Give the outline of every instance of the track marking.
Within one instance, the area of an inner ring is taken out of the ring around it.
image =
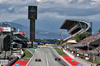
[[[47,64],[47,66],[49,66],[48,61],[47,55],[45,53]]]

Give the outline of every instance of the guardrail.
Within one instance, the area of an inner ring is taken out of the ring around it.
[[[0,60],[0,66],[2,65],[6,65],[10,62],[7,60]]]
[[[11,66],[20,58],[16,57],[14,59],[9,62],[6,66]]]

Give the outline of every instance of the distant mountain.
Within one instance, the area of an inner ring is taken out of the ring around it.
[[[36,38],[49,39],[62,39],[61,35],[59,35],[59,32],[50,32],[45,30],[37,29],[36,30],[35,34],[36,32]],[[29,37],[29,33],[30,35],[29,31],[29,27],[21,25],[22,24],[18,24],[13,22],[2,22],[4,23],[8,23],[12,26],[10,27],[15,27],[16,28],[21,30],[19,31],[24,31],[27,37]],[[63,38],[66,38],[68,36],[65,34],[63,34]]]

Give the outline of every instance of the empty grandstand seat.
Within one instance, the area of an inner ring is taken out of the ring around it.
[[[87,37],[83,40],[77,43],[77,44],[81,44],[85,45],[90,44],[90,43],[95,41],[99,39],[100,39],[100,33],[98,33],[92,36],[88,37]]]

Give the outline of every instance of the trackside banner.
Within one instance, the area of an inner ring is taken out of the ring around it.
[[[5,32],[11,32],[11,27],[2,27],[1,26],[0,31]]]

